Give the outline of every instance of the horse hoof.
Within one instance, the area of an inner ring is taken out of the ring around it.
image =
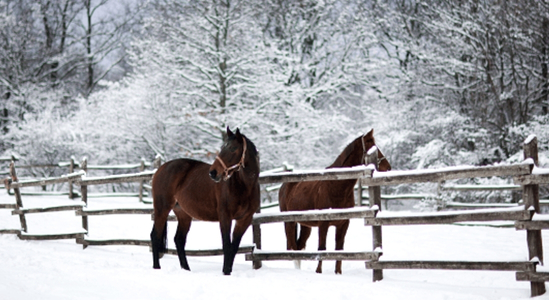
[[[153,269],[160,269],[162,268],[158,265],[159,266],[153,266]]]
[[[294,268],[297,269],[301,269],[301,260],[294,260]]]

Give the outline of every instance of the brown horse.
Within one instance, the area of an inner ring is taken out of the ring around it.
[[[167,218],[172,208],[178,220],[178,226],[174,239],[181,267],[186,270],[190,270],[186,257],[185,250],[186,238],[193,218],[206,221],[215,221],[220,223],[223,251],[224,255],[223,274],[231,275],[233,263],[243,235],[251,223],[253,215],[258,209],[260,204],[260,192],[258,180],[259,174],[259,156],[254,144],[237,130],[234,134],[227,127],[227,138],[213,165],[190,159],[179,159],[170,161],[164,164],[158,169],[153,178],[152,187],[154,211],[154,223],[151,235],[153,258],[153,268],[160,269],[159,259],[166,251],[167,229]],[[231,235],[232,220],[236,220],[231,241]]]
[[[280,211],[296,211],[335,208],[349,208],[355,206],[354,195],[354,189],[357,179],[345,180],[315,181],[292,183],[284,183],[279,192]],[[319,227],[319,243],[318,250],[326,250],[326,239],[329,226],[336,226],[336,250],[343,250],[344,240],[349,224],[349,220],[340,220],[336,221],[320,221],[300,222],[300,236],[297,238],[297,222],[285,222],[285,228],[288,250],[300,250],[304,249],[311,232],[311,227]],[[372,130],[364,135],[359,137],[349,144],[329,168],[358,166],[365,163],[365,156],[367,152],[375,143]],[[378,152],[379,171],[386,171],[391,169],[390,164],[379,150]],[[336,261],[335,274],[341,274],[341,261]],[[316,273],[322,273],[322,261],[319,261]]]

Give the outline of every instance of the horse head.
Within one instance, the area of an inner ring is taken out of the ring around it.
[[[235,173],[246,167],[245,163],[248,144],[246,140],[246,137],[241,134],[238,128],[234,134],[227,126],[227,138],[215,160],[208,171],[210,176],[215,182],[219,182],[222,179],[226,181]]]
[[[375,146],[377,147],[375,143],[375,139],[373,135],[373,128],[368,133],[355,140],[356,145],[354,146],[360,148],[359,151],[361,150],[363,156],[362,163],[365,163],[365,159],[367,152],[371,147]],[[391,165],[378,147],[378,171],[387,171],[391,170]]]

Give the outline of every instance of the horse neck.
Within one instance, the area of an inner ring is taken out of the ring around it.
[[[336,159],[328,168],[345,167],[349,167],[356,166],[362,164],[363,164],[362,157],[362,149],[356,151],[353,145],[349,145]],[[350,149],[348,148],[351,147]]]
[[[233,176],[240,182],[249,187],[252,187],[258,179],[259,173],[259,163],[256,157],[248,153],[247,153],[243,168],[239,171],[234,173]]]
[[[353,144],[349,144],[346,148],[327,169],[331,168],[344,167],[350,167],[359,165],[363,164],[361,152],[362,153],[362,149],[356,151]],[[348,180],[338,180],[324,181],[324,184],[330,185],[330,189],[333,190],[340,189],[344,190],[349,189],[353,189],[358,179],[350,179]]]

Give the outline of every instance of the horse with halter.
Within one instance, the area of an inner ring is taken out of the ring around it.
[[[185,251],[186,238],[193,219],[219,222],[224,256],[223,272],[226,276],[231,274],[235,256],[238,250],[243,235],[251,223],[254,213],[258,210],[260,203],[260,192],[258,180],[260,167],[259,160],[259,155],[254,144],[237,129],[234,134],[227,126],[227,138],[213,164],[209,164],[191,159],[178,159],[167,162],[158,169],[153,178],[152,187],[154,214],[154,223],[151,235],[153,258],[153,268],[160,269],[159,260],[167,250],[166,246],[167,236],[167,221],[169,213],[173,209],[178,221],[178,225],[174,239],[181,267],[190,271]],[[231,237],[232,220],[236,220],[233,232]]]
[[[350,208],[355,206],[354,189],[357,179],[344,180],[314,181],[305,182],[284,183],[279,192],[280,211],[300,211],[317,209],[340,208]],[[345,236],[349,225],[349,220],[339,220],[335,221],[316,221],[300,222],[300,233],[298,237],[297,222],[285,222],[285,230],[288,250],[301,250],[305,248],[307,240],[311,233],[311,227],[319,227],[319,241],[318,250],[326,250],[326,239],[329,226],[335,226],[336,250],[343,250]],[[328,168],[357,166],[365,163],[366,152],[375,144],[373,130],[357,138],[347,146],[344,150]],[[384,155],[378,150],[378,171],[387,171],[392,168]],[[341,261],[336,261],[335,274],[342,274]],[[319,261],[316,273],[322,273],[322,261]]]

